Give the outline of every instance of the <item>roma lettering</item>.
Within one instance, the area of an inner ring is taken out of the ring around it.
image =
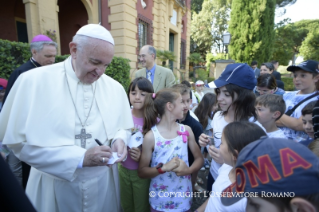
[[[251,160],[244,163],[243,165],[246,169],[247,175],[252,188],[257,187],[259,183],[265,184],[270,181],[270,176],[273,181],[278,181],[283,177],[287,177],[293,174],[294,169],[298,168],[309,169],[313,165],[308,162],[295,152],[287,147],[283,149],[279,150],[281,162],[282,173],[282,177],[279,172],[268,155],[259,156],[257,159],[258,163],[257,165],[253,162]],[[240,168],[236,168],[236,176],[237,182],[241,183],[235,187],[237,191],[243,191],[245,186],[246,181],[246,177],[245,172]]]

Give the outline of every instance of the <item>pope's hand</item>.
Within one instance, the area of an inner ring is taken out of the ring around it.
[[[106,146],[97,146],[87,150],[84,157],[83,163],[83,167],[98,166],[103,166],[107,165],[107,163],[110,157],[112,157],[112,151],[110,147]],[[103,160],[104,157],[104,162]]]
[[[120,158],[116,161],[116,163],[119,162],[123,161],[126,157],[127,155],[127,149],[125,144],[123,140],[122,139],[118,139],[113,143],[112,147],[111,147],[113,152],[117,152],[117,153]]]

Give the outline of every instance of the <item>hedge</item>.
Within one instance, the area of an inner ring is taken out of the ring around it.
[[[3,78],[8,79],[11,74],[11,72],[21,65],[22,64],[26,62],[31,56],[29,44],[20,42],[13,42],[6,40],[1,40],[0,38],[0,78]]]
[[[124,87],[125,91],[127,91],[130,83],[130,70],[131,68],[129,64],[130,60],[122,57],[118,57],[114,56],[112,61],[110,65],[106,68],[105,74],[111,77],[115,80],[119,82]]]
[[[30,51],[30,47],[28,43],[14,42],[6,40],[0,40],[0,78],[8,79],[12,72],[18,67],[30,59],[31,55]],[[127,92],[130,81],[129,74],[130,76],[130,66],[129,64],[130,60],[125,58],[119,57],[114,57],[111,63],[105,71],[105,75],[106,74],[121,83]],[[61,56],[56,56],[56,63],[64,61],[70,55],[63,55]]]
[[[281,77],[281,79],[284,83],[285,92],[286,91],[294,91],[295,89],[293,82],[293,78],[289,77]]]

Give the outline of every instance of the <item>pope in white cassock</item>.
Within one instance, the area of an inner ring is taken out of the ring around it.
[[[103,26],[93,24],[81,27],[69,45],[71,56],[63,62],[52,65],[34,69],[21,75],[14,85],[0,114],[0,139],[13,150],[16,156],[32,166],[26,192],[31,201],[38,211],[44,212],[59,211],[74,212],[85,211],[93,212],[106,211],[120,211],[120,206],[117,164],[110,167],[106,164],[114,151],[121,157],[117,162],[121,161],[126,157],[127,151],[125,146],[130,136],[130,130],[133,126],[129,104],[125,91],[119,83],[104,74],[105,68],[111,63],[114,53],[114,41],[110,33]],[[94,139],[100,140],[104,146],[98,146]]]

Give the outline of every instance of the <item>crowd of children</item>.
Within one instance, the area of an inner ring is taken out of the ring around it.
[[[293,72],[293,81],[297,91],[287,92],[277,87],[276,81],[272,75],[265,73],[256,80],[254,72],[247,64],[230,64],[213,84],[215,93],[209,92],[203,93],[203,81],[196,81],[196,91],[192,91],[190,83],[185,81],[170,88],[166,88],[154,94],[152,86],[146,78],[137,78],[130,84],[128,94],[132,109],[132,116],[136,127],[132,131],[133,136],[138,130],[142,136],[142,146],[129,148],[127,160],[119,165],[122,211],[190,211],[192,203],[191,191],[204,191],[197,183],[203,179],[197,177],[199,169],[209,168],[206,191],[211,191],[215,194],[229,192],[256,192],[257,197],[235,198],[223,195],[212,195],[195,211],[297,211],[318,211],[319,193],[319,140],[315,140],[315,128],[319,123],[313,123],[316,117],[315,111],[318,95],[316,84],[319,78],[318,62],[309,60],[295,66],[290,66],[287,70]],[[265,198],[262,192],[268,192],[268,196],[273,192],[293,192],[295,196],[287,198],[275,197]],[[193,98],[197,99],[195,104]]]
[[[262,68],[263,74],[256,80],[254,70],[246,64],[237,63],[228,65],[217,80],[213,82],[214,92],[203,93],[203,81],[196,81],[196,91],[192,91],[190,83],[185,81],[170,88],[165,88],[154,94],[152,85],[147,79],[141,77],[132,81],[129,87],[128,94],[132,109],[132,115],[135,127],[132,131],[132,139],[138,139],[134,134],[139,133],[142,145],[128,149],[127,159],[119,165],[121,196],[121,204],[123,211],[190,211],[192,204],[192,191],[204,191],[197,183],[203,180],[197,177],[200,169],[210,168],[208,175],[206,190],[220,195],[212,195],[195,211],[319,211],[319,140],[316,140],[314,129],[319,123],[313,122],[319,114],[314,113],[319,97],[317,87],[319,68],[318,62],[309,60],[295,66],[286,68],[293,73],[293,82],[297,90],[292,92],[286,92],[277,86],[275,78]],[[235,198],[224,193],[233,192],[255,192],[256,196]],[[288,197],[268,196],[279,192],[292,192],[295,196]],[[263,68],[270,66],[266,63]]]

